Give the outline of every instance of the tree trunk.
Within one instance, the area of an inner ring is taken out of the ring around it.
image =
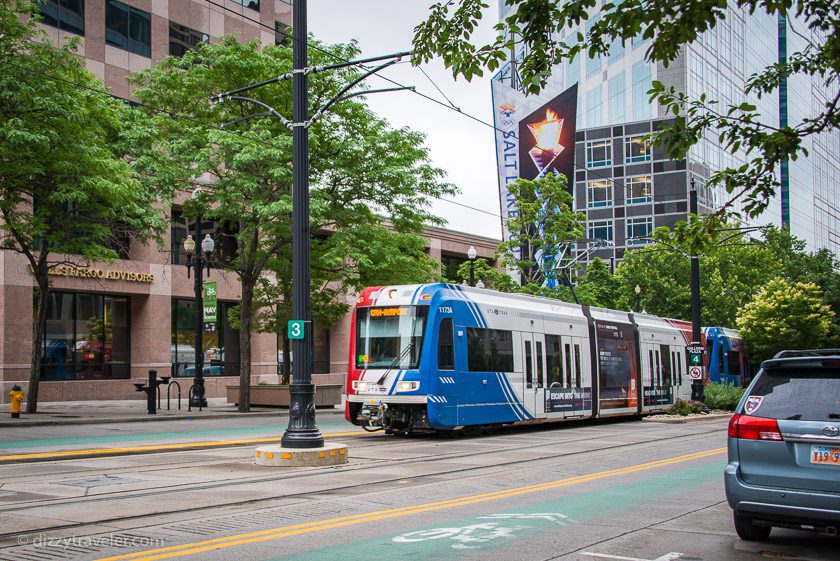
[[[47,260],[41,259],[34,273],[37,284],[37,301],[32,330],[32,344],[29,382],[27,392],[26,414],[33,414],[37,412],[38,397],[44,334],[44,327],[47,311],[50,288],[49,287]]]
[[[239,330],[240,350],[240,376],[239,389],[238,412],[250,412],[251,354],[251,339],[252,319],[254,315],[253,307],[254,291],[256,279],[243,277],[241,280],[242,284],[242,291],[240,303],[240,326]]]

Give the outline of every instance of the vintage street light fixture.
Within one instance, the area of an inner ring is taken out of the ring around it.
[[[202,219],[200,215],[195,220],[194,232],[195,238],[191,234],[183,241],[183,248],[187,256],[187,275],[189,279],[191,269],[194,268],[194,337],[195,353],[194,357],[195,369],[193,386],[191,390],[190,407],[207,408],[207,402],[205,394],[205,383],[203,373],[203,333],[204,329],[203,320],[203,301],[202,297],[203,283],[203,272],[205,264],[209,277],[210,267],[210,257],[215,248],[215,242],[209,233],[201,240],[201,252],[196,252],[196,244],[195,240],[201,236],[201,225]],[[198,188],[193,193],[193,198],[197,198]]]
[[[471,287],[475,286],[474,269],[475,262],[477,255],[476,249],[471,245],[467,252],[467,255],[470,262],[470,271],[469,284]]]

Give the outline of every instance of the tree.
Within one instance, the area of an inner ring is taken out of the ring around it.
[[[512,196],[517,202],[516,209],[505,217],[506,229],[512,234],[499,245],[498,253],[502,256],[502,266],[519,274],[523,288],[531,285],[536,289],[557,280],[557,260],[574,240],[583,236],[585,214],[572,212],[573,199],[567,188],[567,181],[564,177],[551,174],[536,180],[519,179],[507,186]]]
[[[225,265],[237,274],[242,285],[238,316],[241,358],[239,411],[249,411],[252,328],[283,329],[283,321],[290,319],[291,283],[292,135],[283,123],[274,117],[249,119],[221,131],[219,125],[253,114],[255,106],[232,101],[216,105],[207,103],[208,96],[254,83],[292,71],[291,48],[282,46],[260,48],[256,42],[241,44],[229,37],[218,44],[203,43],[180,58],[171,57],[136,76],[139,100],[166,110],[154,118],[159,130],[157,157],[144,161],[150,176],[162,178],[173,188],[188,189],[201,175],[212,179],[200,197],[187,203],[185,211],[235,225],[236,257]],[[424,224],[440,222],[427,211],[428,198],[455,193],[455,188],[442,181],[443,171],[430,165],[422,135],[405,129],[392,129],[357,99],[338,103],[310,126],[310,153],[313,310],[328,322],[346,308],[344,294],[376,280],[402,282],[427,280],[438,267],[425,255],[419,234]],[[310,77],[310,105],[319,108],[359,74],[350,66],[339,71],[316,73]],[[255,89],[248,94],[283,113],[289,114],[293,95],[290,80]],[[355,45],[328,46],[311,40],[309,58],[311,66],[351,59],[359,53]],[[273,304],[266,315],[257,313],[265,304]],[[170,118],[169,112],[187,118]],[[269,279],[260,281],[267,271]]]
[[[621,299],[621,282],[611,271],[607,264],[596,256],[587,266],[583,275],[579,278],[575,289],[579,299],[584,304],[612,309],[620,309],[625,302]]]
[[[773,279],[748,303],[738,312],[737,325],[747,347],[758,361],[772,357],[779,350],[819,348],[826,343],[832,319],[834,314],[828,306],[822,303],[822,293],[815,284],[798,282],[792,283],[782,279]]]
[[[117,257],[111,242],[117,229],[129,234],[137,241],[145,241],[162,232],[165,225],[157,204],[165,194],[144,189],[124,156],[126,123],[140,123],[138,115],[119,101],[109,97],[102,84],[86,70],[83,61],[74,55],[76,40],[56,49],[36,26],[32,16],[36,13],[31,3],[16,1],[0,11],[0,184],[0,248],[22,254],[28,263],[36,282],[30,373],[26,412],[36,413],[45,321],[50,292],[49,270],[58,263],[85,263],[111,260]]]
[[[704,325],[734,326],[737,311],[748,301],[754,292],[780,273],[781,261],[771,247],[759,242],[753,242],[744,234],[730,228],[716,232],[701,251],[687,243],[673,245],[662,240],[645,247],[626,252],[615,273],[621,284],[621,300],[626,308],[635,301],[635,286],[641,286],[641,303],[645,310],[656,315],[678,319],[691,320],[690,271],[690,256],[694,250],[700,257],[702,321]]]
[[[716,213],[675,230],[676,236],[709,237],[734,213],[732,204],[743,196],[746,213],[753,217],[760,215],[780,185],[774,174],[780,163],[806,155],[805,138],[840,128],[840,13],[836,0],[784,0],[780,2],[703,0],[676,4],[667,0],[613,0],[601,5],[591,0],[507,0],[513,12],[495,28],[500,32],[494,42],[479,46],[470,43],[470,36],[483,17],[484,0],[461,0],[433,4],[429,18],[415,28],[414,63],[426,62],[436,55],[457,75],[470,79],[487,69],[494,72],[514,52],[525,53],[517,66],[523,85],[532,93],[540,92],[557,64],[582,56],[594,57],[608,53],[612,44],[640,37],[649,41],[646,59],[666,65],[677,57],[683,47],[726,18],[728,7],[792,18],[811,33],[807,36],[801,34],[803,49],[788,53],[787,61],[772,64],[748,79],[745,92],[759,98],[771,94],[786,80],[812,79],[823,84],[829,96],[822,107],[796,123],[781,127],[767,121],[753,105],[738,102],[725,107],[703,95],[700,99],[690,99],[684,94],[654,81],[650,99],[675,116],[674,124],[651,135],[674,158],[684,158],[688,148],[707,135],[734,153],[743,148],[749,159],[745,165],[713,172],[708,185],[723,185],[732,196]]]

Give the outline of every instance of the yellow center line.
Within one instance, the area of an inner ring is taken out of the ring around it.
[[[188,555],[304,534],[388,519],[441,510],[502,499],[575,485],[617,476],[636,473],[685,462],[711,457],[726,452],[726,447],[668,458],[590,474],[570,477],[558,480],[447,500],[407,506],[292,525],[156,549],[104,558],[97,561],[119,561],[123,560],[150,561]]]
[[[149,445],[125,447],[41,452],[0,456],[0,462],[46,458],[56,458],[82,456],[109,455],[128,453],[150,452],[196,448],[210,448],[249,444],[267,444],[281,441],[281,437],[269,437],[267,438],[259,438],[228,440],[220,440]],[[346,432],[322,434],[323,437],[328,438],[365,435],[372,434],[364,431],[350,431]]]

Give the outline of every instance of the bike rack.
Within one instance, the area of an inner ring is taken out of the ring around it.
[[[182,409],[181,408],[181,388],[179,382],[172,379],[169,383],[167,390],[167,410],[171,409],[170,408],[170,394],[172,386],[175,385],[177,388],[178,406],[178,410]]]

